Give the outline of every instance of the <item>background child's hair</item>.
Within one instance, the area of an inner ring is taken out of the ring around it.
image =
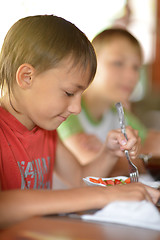
[[[92,45],[83,32],[78,29],[75,25],[68,21],[60,17],[52,15],[38,15],[36,16],[31,16],[23,18],[18,21],[11,27],[6,36],[1,50],[0,59],[0,88],[3,89],[3,86],[7,86],[9,93],[12,87],[16,77],[16,72],[20,65],[24,63],[31,64],[36,70],[37,74],[55,67],[59,64],[61,60],[70,56],[72,61],[73,67],[78,66],[85,70],[89,64],[90,70],[89,82],[93,79],[95,74],[97,65],[95,53]]]
[[[113,39],[119,40],[119,38],[122,38],[128,40],[131,44],[137,48],[139,55],[141,59],[142,62],[143,60],[143,55],[141,46],[139,42],[130,32],[125,29],[121,28],[117,28],[113,27],[114,28],[110,28],[106,29],[95,36],[92,41],[92,44],[94,47],[97,54],[105,45],[106,47],[107,43],[109,43],[113,41]]]

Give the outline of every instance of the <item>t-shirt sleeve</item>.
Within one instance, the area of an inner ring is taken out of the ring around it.
[[[59,137],[63,140],[77,133],[84,132],[83,128],[79,120],[77,115],[70,115],[67,120],[62,123],[57,129],[58,131]]]
[[[142,143],[144,142],[147,136],[148,132],[147,128],[144,125],[135,115],[129,112],[125,111],[126,122],[128,126],[129,125],[134,129],[138,130],[139,136],[141,139]]]

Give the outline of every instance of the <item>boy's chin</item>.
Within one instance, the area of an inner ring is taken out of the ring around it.
[[[49,124],[47,125],[40,126],[39,124],[39,127],[43,129],[48,131],[52,131],[58,128],[60,124],[55,125],[57,124],[52,125],[54,124],[50,125]]]

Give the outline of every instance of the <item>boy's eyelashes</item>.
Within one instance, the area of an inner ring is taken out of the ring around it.
[[[65,92],[67,96],[72,97],[70,96],[74,96],[74,94],[73,93]]]
[[[123,64],[123,62],[121,61],[113,61],[112,64],[116,66],[122,66]]]
[[[118,66],[122,66],[124,64],[122,62],[118,61],[114,63],[114,64]]]
[[[115,61],[114,60],[113,65],[120,67],[124,65],[126,65],[121,61]],[[139,72],[141,67],[138,65],[134,65],[133,68],[135,71]]]
[[[141,67],[139,66],[134,66],[134,70],[138,72],[140,71]]]

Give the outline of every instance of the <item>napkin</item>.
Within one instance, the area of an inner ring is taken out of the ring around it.
[[[139,178],[139,182],[140,182],[151,187],[155,188],[159,188],[160,186],[160,181],[155,181],[153,177],[148,173],[144,174],[140,174]]]
[[[160,213],[154,204],[145,200],[141,201],[116,201],[109,204],[103,208],[104,209],[99,210],[92,215],[86,214],[81,216],[82,219],[85,220],[93,221],[108,222],[120,224],[123,224],[136,227],[146,228],[160,231]]]

